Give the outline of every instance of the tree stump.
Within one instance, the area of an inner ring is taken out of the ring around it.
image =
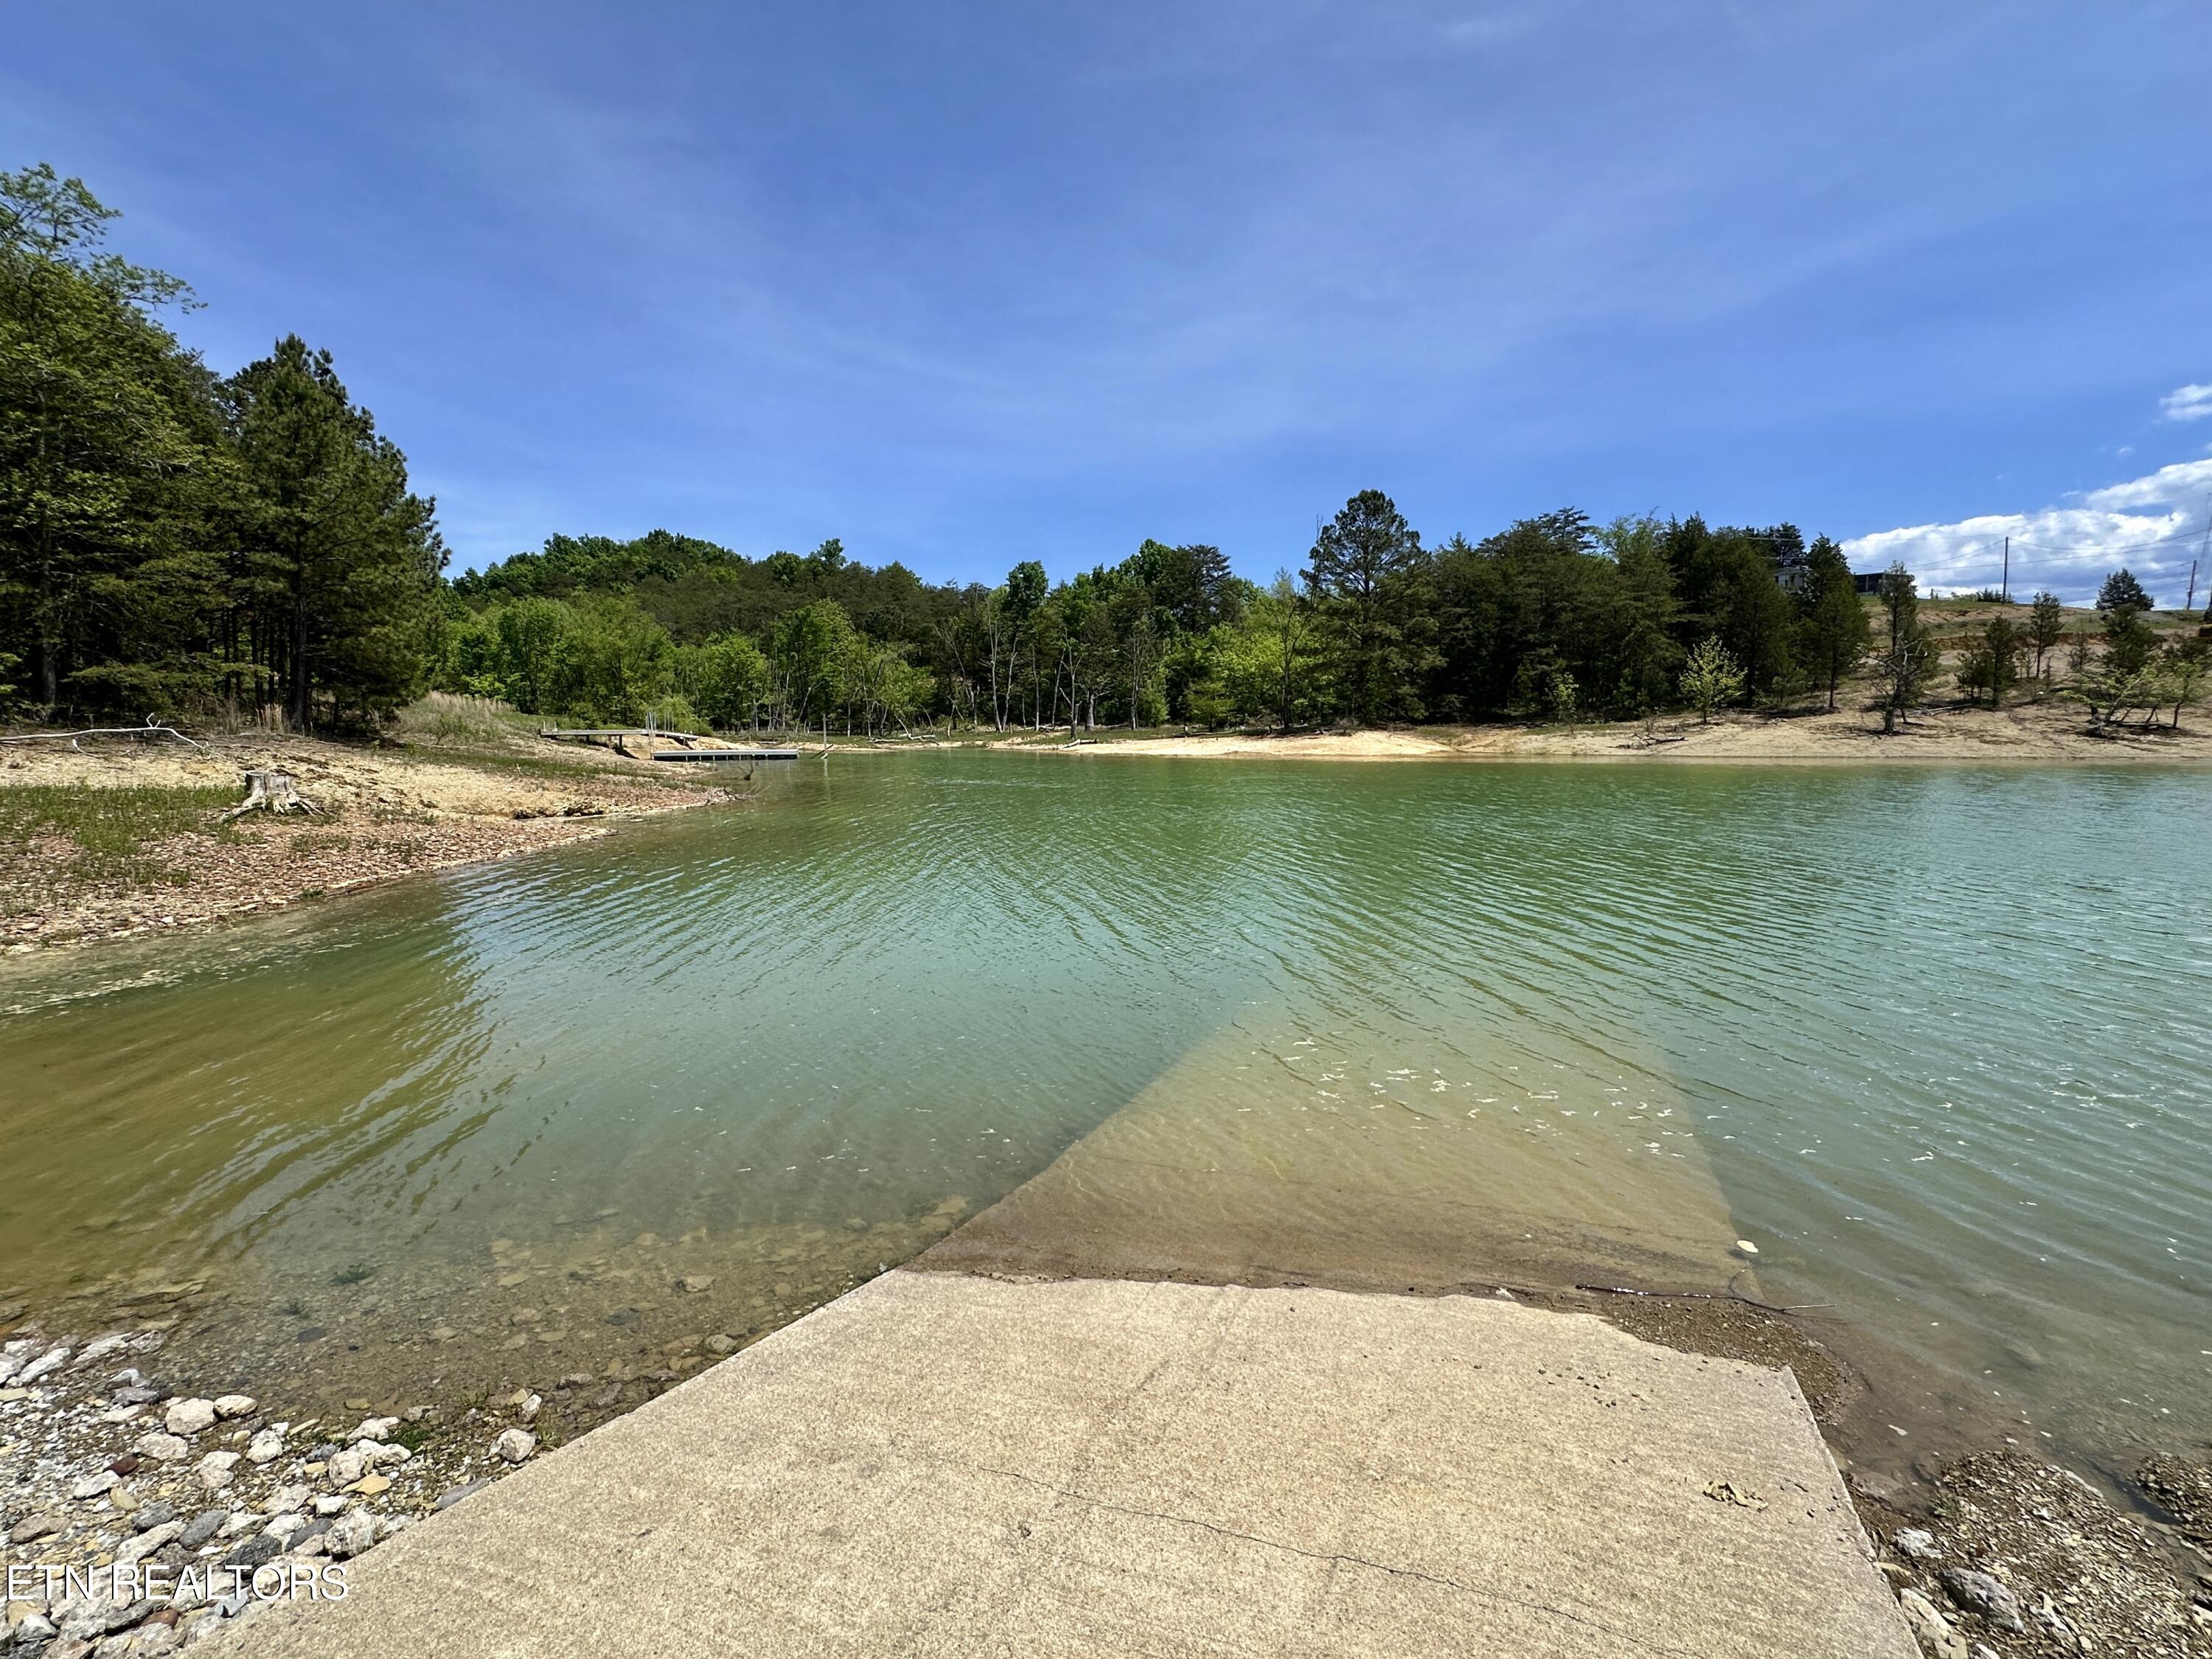
[[[289,773],[268,769],[247,770],[243,775],[249,793],[242,803],[222,815],[225,822],[256,810],[266,810],[277,815],[298,811],[314,813],[318,809],[297,792],[295,781]]]

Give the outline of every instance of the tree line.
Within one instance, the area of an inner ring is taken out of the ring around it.
[[[40,714],[228,712],[304,729],[374,729],[425,689],[495,696],[527,713],[580,723],[883,733],[939,721],[985,729],[1133,726],[1620,718],[1686,708],[1835,706],[1844,684],[1871,668],[1886,725],[1905,720],[1942,665],[1909,575],[1893,570],[1870,615],[1838,544],[1790,526],[1711,526],[1698,515],[1596,521],[1572,509],[1521,520],[1486,538],[1427,544],[1385,494],[1363,490],[1322,526],[1299,566],[1262,585],[1236,577],[1218,547],[1145,541],[1129,556],[1053,583],[1039,561],[1018,562],[1000,584],[932,584],[896,562],[874,568],[848,558],[841,542],[757,558],[662,530],[631,540],[566,536],[448,581],[432,501],[410,490],[404,454],[349,397],[329,356],[289,335],[264,358],[225,378],[179,343],[167,319],[192,300],[180,282],[104,251],[110,211],[79,182],[40,166],[0,179],[0,697]],[[2123,571],[2107,586],[2102,641],[2072,641],[2069,682],[2100,720],[2193,697],[2203,655],[2157,644],[2141,588]],[[2023,629],[2002,617],[1966,644],[1959,684],[1995,704],[2049,666],[2064,629],[2057,600],[2040,595]]]
[[[1235,576],[1217,547],[1146,541],[1129,557],[1053,584],[1038,562],[1019,562],[997,586],[927,584],[896,562],[875,570],[848,560],[840,542],[756,561],[712,544],[659,532],[631,542],[563,537],[450,584],[440,686],[507,700],[526,711],[603,720],[883,732],[931,719],[981,728],[1267,723],[1289,729],[1318,723],[1618,717],[1750,700],[1770,707],[1817,696],[1830,705],[1873,646],[1869,617],[1838,545],[1793,527],[1711,527],[1701,519],[1626,519],[1601,526],[1573,509],[1524,520],[1478,543],[1457,537],[1431,549],[1385,494],[1358,494],[1321,531],[1301,569],[1260,585]]]
[[[116,216],[78,181],[42,166],[0,177],[0,696],[43,710],[165,712],[218,705],[280,710],[294,726],[372,726],[422,690],[438,638],[440,579],[445,559],[431,501],[410,491],[404,458],[340,382],[329,356],[289,335],[267,356],[225,378],[179,343],[164,317],[193,303],[184,283],[104,251],[105,228]]]

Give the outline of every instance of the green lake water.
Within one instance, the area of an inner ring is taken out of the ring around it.
[[[2212,927],[2203,883],[2212,773],[2162,769],[1274,763],[933,752],[768,769],[754,802],[641,824],[607,839],[222,931],[15,963],[0,979],[0,1084],[8,1150],[0,1194],[0,1295],[83,1323],[195,1282],[189,1326],[260,1386],[390,1397],[629,1365],[762,1332],[919,1249],[1052,1165],[1179,1193],[1236,1158],[1295,1194],[1363,1170],[1362,1225],[1387,1232],[1397,1185],[1538,1237],[1600,1205],[1652,1263],[1745,1265],[1734,1241],[1755,1242],[1755,1292],[1793,1306],[1890,1385],[1875,1401],[1910,1446],[1946,1420],[2103,1462],[2212,1437]]]

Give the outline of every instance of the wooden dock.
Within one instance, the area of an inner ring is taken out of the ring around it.
[[[619,748],[621,740],[641,738],[653,743],[673,743],[682,747],[651,750],[647,757],[657,762],[702,762],[730,763],[797,760],[800,750],[792,747],[732,747],[720,744],[711,736],[663,730],[649,724],[647,727],[615,728],[540,728],[539,736],[548,740],[592,739],[611,740],[611,745]]]
[[[655,751],[648,757],[655,762],[698,762],[726,763],[784,760],[796,760],[799,751],[793,748],[686,749]]]

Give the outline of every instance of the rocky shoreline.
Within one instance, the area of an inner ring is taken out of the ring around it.
[[[537,1454],[541,1396],[523,1392],[449,1414],[434,1406],[374,1415],[363,1400],[359,1418],[285,1420],[246,1395],[193,1395],[173,1385],[161,1364],[168,1334],[159,1328],[114,1332],[85,1341],[22,1326],[0,1348],[0,1524],[5,1529],[6,1627],[0,1642],[12,1659],[106,1659],[166,1654],[234,1625],[275,1600],[342,1600],[347,1564],[422,1516],[458,1503]]]
[[[16,1323],[0,1344],[0,1530],[5,1535],[6,1626],[0,1647],[12,1659],[150,1659],[235,1626],[275,1601],[343,1599],[348,1564],[408,1526],[464,1500],[557,1442],[570,1405],[603,1404],[602,1377],[581,1373],[550,1383],[550,1397],[528,1387],[445,1406],[349,1399],[340,1414],[289,1418],[253,1395],[195,1391],[170,1366],[174,1319],[156,1319],[89,1339]],[[1855,1471],[1846,1480],[1906,1621],[1932,1659],[2087,1655],[2212,1659],[2212,1466],[2166,1455],[2146,1462],[2138,1482],[2172,1521],[2128,1515],[2077,1474],[2014,1451],[1954,1458],[1912,1493]]]

